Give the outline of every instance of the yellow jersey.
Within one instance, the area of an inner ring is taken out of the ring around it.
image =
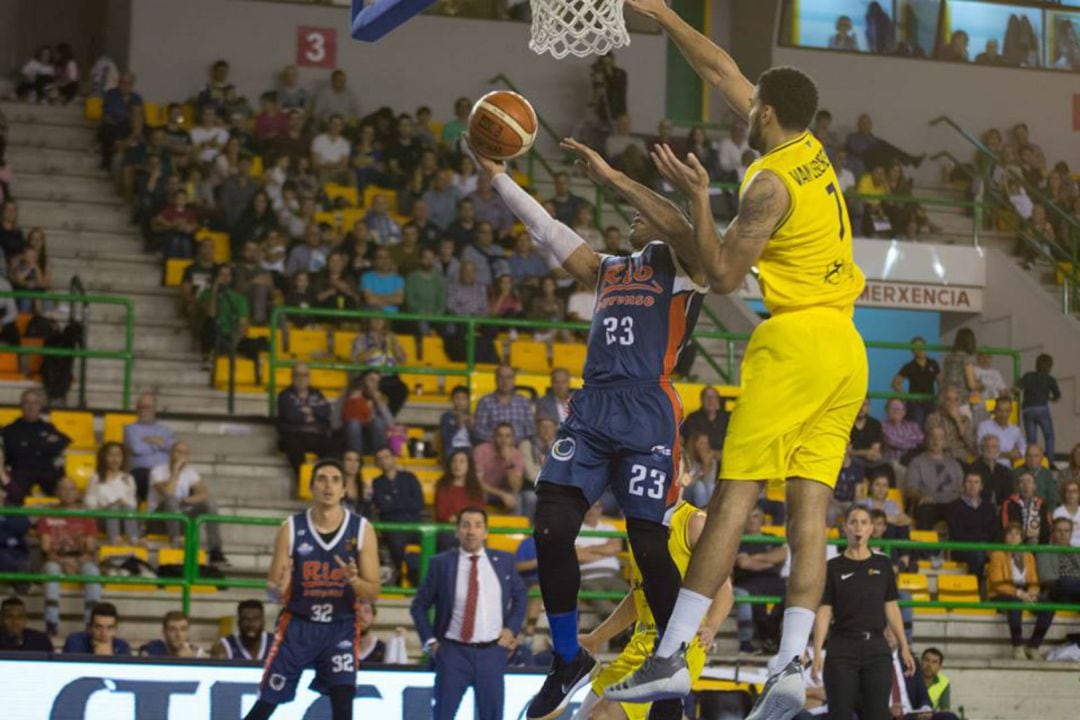
[[[690,503],[680,501],[674,509],[670,522],[668,549],[679,572],[680,577],[684,577],[689,564],[692,551],[689,541],[689,520],[700,510]],[[644,594],[642,576],[631,551],[630,557],[632,598],[637,612],[637,619],[634,630],[636,635],[656,635],[656,626],[654,618]]]
[[[788,189],[790,204],[787,213],[775,230],[757,263],[758,277],[764,303],[771,313],[815,307],[832,307],[850,314],[865,285],[865,278],[854,262],[851,225],[839,181],[823,146],[808,130],[801,135],[763,155],[749,167],[740,190],[741,195],[759,172],[769,171],[776,175]]]

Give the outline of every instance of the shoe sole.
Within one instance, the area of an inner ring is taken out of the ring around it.
[[[642,703],[654,702],[662,700],[684,698],[691,692],[691,686],[688,668],[682,667],[676,674],[671,677],[645,684],[623,691],[616,691],[610,694],[605,692],[604,699],[611,702]],[[624,695],[633,692],[632,696]]]
[[[761,705],[747,716],[746,720],[790,720],[802,710],[805,703],[805,690],[801,675],[791,675],[777,682],[762,700]],[[798,692],[795,696],[783,692],[788,686],[796,684]]]
[[[589,673],[581,678],[565,695],[563,701],[559,706],[549,713],[539,716],[526,715],[526,720],[553,720],[561,715],[569,705],[570,699],[589,683],[590,685],[601,670],[601,666],[599,661],[594,661],[593,666]]]

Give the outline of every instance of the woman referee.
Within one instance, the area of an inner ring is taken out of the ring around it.
[[[840,720],[849,720],[858,708],[860,720],[889,720],[892,683],[892,654],[883,634],[887,624],[899,642],[899,652],[907,675],[914,673],[915,665],[906,641],[901,615],[897,602],[898,595],[896,580],[890,560],[884,555],[871,552],[867,544],[872,534],[871,516],[865,507],[851,505],[845,516],[845,532],[848,544],[843,554],[828,562],[824,595],[816,616],[813,641],[814,647],[812,678],[819,682],[824,667],[824,686],[830,717]],[[827,634],[829,639],[827,659],[822,653]]]

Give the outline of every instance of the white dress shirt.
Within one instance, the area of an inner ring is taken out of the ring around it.
[[[981,422],[977,429],[977,442],[981,444],[982,439],[988,435],[993,435],[999,438],[1001,455],[998,461],[1001,465],[1011,468],[1012,462],[1008,455],[1015,450],[1019,452],[1021,456],[1026,452],[1026,441],[1023,434],[1017,425],[1009,424],[1003,427],[991,418]]]
[[[473,643],[483,643],[496,641],[504,626],[502,607],[502,589],[495,571],[485,550],[481,549],[478,554],[479,558],[477,562],[479,590],[472,636],[468,642]],[[464,622],[471,566],[470,553],[460,550],[459,555],[452,617],[445,638],[456,641],[463,642],[461,633]]]

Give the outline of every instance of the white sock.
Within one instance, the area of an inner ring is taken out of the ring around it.
[[[675,607],[655,653],[659,657],[664,658],[669,657],[676,653],[683,644],[689,645],[696,634],[713,599],[685,588],[680,589]]]
[[[593,708],[599,703],[600,698],[594,691],[590,691],[585,699],[572,716],[572,720],[588,720]]]
[[[771,675],[778,672],[788,665],[794,657],[802,657],[808,644],[815,620],[815,613],[809,609],[797,607],[790,607],[785,609],[783,618],[782,635],[778,653],[770,660],[768,668]]]

